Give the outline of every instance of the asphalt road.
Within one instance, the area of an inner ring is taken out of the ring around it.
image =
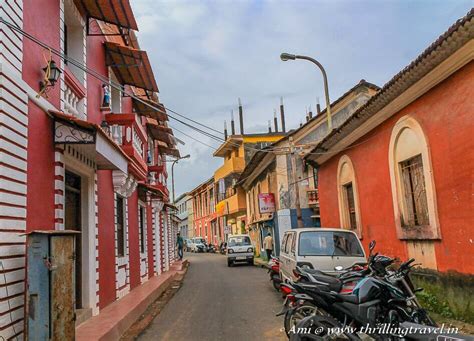
[[[230,340],[234,341],[243,340],[287,340],[284,332],[282,317],[275,317],[275,313],[281,310],[282,303],[281,296],[273,289],[267,273],[264,269],[246,265],[236,265],[230,269],[227,265],[225,256],[216,254],[186,254],[185,258],[190,259],[190,265],[181,288],[155,319],[147,330],[140,336],[138,340],[197,340],[201,341],[214,340]]]

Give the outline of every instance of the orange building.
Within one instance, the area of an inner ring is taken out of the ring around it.
[[[339,226],[356,231],[366,246],[372,239],[378,242],[377,251],[406,260],[412,257],[425,268],[441,271],[455,270],[462,273],[474,274],[474,264],[471,259],[474,252],[474,213],[472,195],[474,160],[473,124],[474,120],[474,21],[472,11],[454,25],[409,65],[392,78],[384,87],[363,106],[355,112],[337,129],[324,138],[306,157],[307,161],[319,165],[319,186],[320,208],[322,226]]]

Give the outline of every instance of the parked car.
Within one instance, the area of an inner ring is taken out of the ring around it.
[[[233,265],[236,262],[246,262],[253,266],[254,262],[254,248],[251,242],[250,235],[231,235],[228,240],[227,245],[227,262],[229,267]]]
[[[198,253],[201,252],[206,252],[206,243],[204,238],[202,237],[196,237],[192,239],[191,253],[192,252]]]
[[[192,239],[185,239],[184,242],[184,249],[186,252],[190,252],[191,251]]]
[[[367,261],[363,248],[359,239],[353,231],[335,228],[299,228],[286,231],[283,237],[280,254],[280,274],[283,281],[293,281],[297,280],[294,271],[297,266],[304,268],[315,269],[335,274],[346,268],[356,264],[365,264]]]

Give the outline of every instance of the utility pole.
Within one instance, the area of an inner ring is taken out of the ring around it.
[[[289,143],[291,163],[291,168],[292,180],[295,190],[295,201],[297,220],[297,227],[299,228],[303,228],[304,226],[302,216],[302,212],[300,204],[298,184],[296,170],[296,158],[295,147],[293,141],[293,137],[289,136]]]

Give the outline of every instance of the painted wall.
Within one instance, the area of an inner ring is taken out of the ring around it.
[[[113,184],[110,170],[98,171],[98,219],[99,225],[98,234],[99,278],[99,306],[101,309],[114,301],[116,297],[116,293],[114,289],[116,284],[115,263],[115,237],[115,220]]]
[[[138,218],[138,195],[136,190],[128,199],[128,230],[129,252],[130,276],[130,285],[132,289],[140,284],[140,266],[139,241]]]
[[[438,213],[442,240],[434,242],[438,271],[455,270],[466,273],[474,273],[474,264],[471,259],[474,252],[474,242],[471,238],[474,234],[474,211],[472,207],[472,170],[474,170],[472,129],[474,106],[474,62],[470,62],[443,82],[415,101],[358,141],[356,147],[347,150],[343,153],[351,158],[354,168],[358,188],[363,232],[363,243],[366,247],[372,238],[377,240],[377,251],[403,259],[407,258],[406,243],[397,238],[395,227],[388,160],[388,151],[391,132],[394,125],[402,116],[409,115],[418,121],[423,130],[429,145],[436,192]],[[337,165],[341,154],[332,158],[320,167],[319,191],[320,195],[321,217],[323,226],[340,226],[337,193]]]

